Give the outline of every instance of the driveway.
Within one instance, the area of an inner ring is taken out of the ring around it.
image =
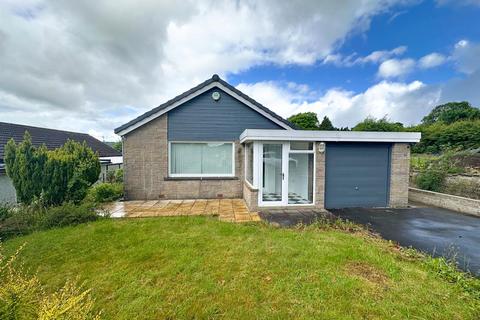
[[[427,252],[435,256],[455,257],[460,268],[470,271],[480,277],[480,218],[462,214],[449,210],[431,207],[413,206],[411,208],[401,209],[378,209],[354,208],[329,210],[336,216],[369,226],[384,238],[398,242],[401,246],[411,246],[422,251]]]

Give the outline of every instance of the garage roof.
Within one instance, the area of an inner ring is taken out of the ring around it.
[[[422,134],[418,132],[378,132],[356,131],[321,131],[299,130],[288,130],[254,129],[246,129],[240,136],[240,141],[241,143],[249,141],[298,141],[353,142],[397,142],[412,143],[419,142]]]

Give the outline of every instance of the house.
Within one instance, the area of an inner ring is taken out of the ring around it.
[[[215,75],[206,81],[116,129],[123,141],[125,197],[130,200],[155,199],[243,198],[250,210],[268,207],[308,207],[325,208],[354,207],[399,207],[407,205],[408,195],[410,144],[420,141],[420,133],[386,132],[300,131],[293,125]]]
[[[12,137],[16,143],[22,142],[26,130],[30,133],[33,145],[38,147],[45,143],[47,148],[51,150],[60,147],[69,139],[83,143],[85,141],[94,152],[98,152],[101,165],[102,172],[100,176],[100,181],[106,175],[107,171],[118,169],[122,164],[122,154],[104,143],[87,134],[37,127],[23,125],[10,123],[0,122],[0,202],[8,202],[12,203],[16,201],[16,193],[11,180],[6,174],[4,160],[4,147]]]

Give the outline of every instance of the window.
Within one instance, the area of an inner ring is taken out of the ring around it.
[[[288,190],[288,204],[293,204],[297,205],[304,204],[309,204],[313,203],[314,165],[314,146],[313,142],[296,141],[290,143],[289,161]]]
[[[253,143],[247,143],[245,146],[246,161],[245,164],[246,168],[246,172],[245,176],[247,181],[252,185],[253,185]]]
[[[170,145],[170,155],[169,160],[170,176],[175,177],[217,177],[234,176],[234,164],[233,143],[215,142],[204,143],[188,142],[172,142]]]
[[[291,142],[290,145],[290,150],[313,150],[313,142],[307,142],[297,141],[295,142]]]

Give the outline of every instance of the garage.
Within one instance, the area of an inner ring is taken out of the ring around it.
[[[329,142],[326,147],[325,167],[325,208],[332,208],[363,207],[387,207],[388,205],[390,174],[390,155],[391,143],[335,143]]]
[[[355,207],[373,208],[378,207],[389,207],[393,208],[406,207],[408,203],[410,144],[420,141],[421,133],[407,132],[372,132],[338,131],[292,130],[246,129],[240,137],[240,143],[245,144],[245,177],[249,177],[243,192],[248,208],[258,209],[276,207],[286,209],[297,207],[302,210],[309,208],[336,209]]]

